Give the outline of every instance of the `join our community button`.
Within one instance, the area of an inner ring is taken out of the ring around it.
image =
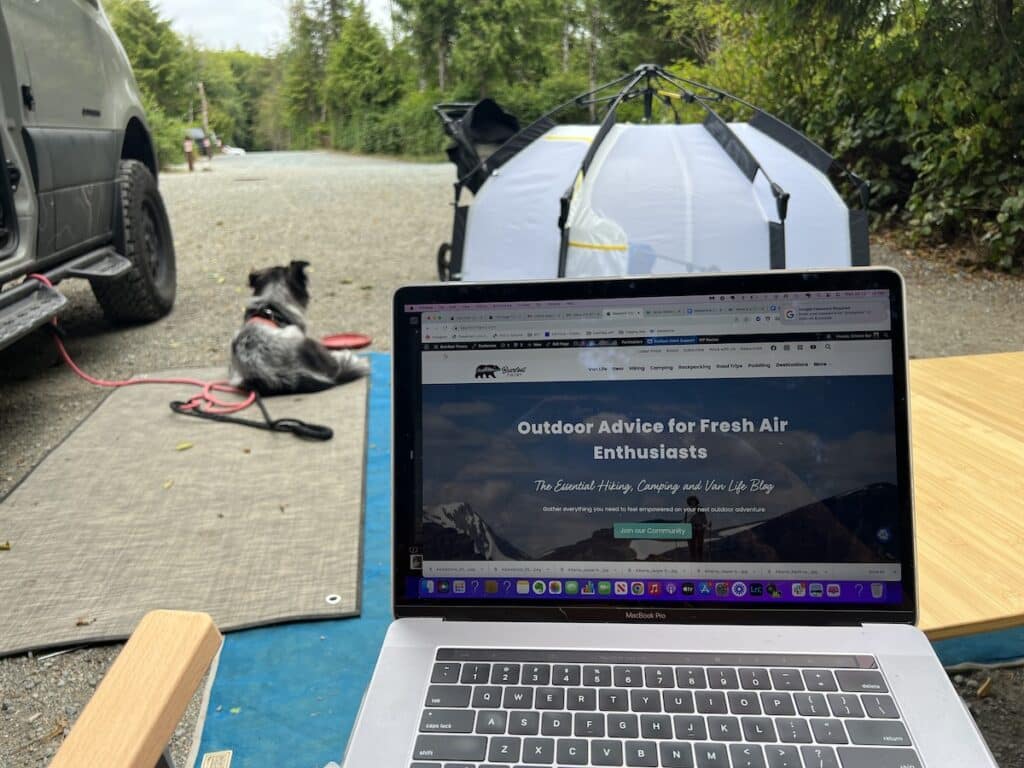
[[[688,540],[692,538],[692,523],[652,523],[642,522],[640,523],[614,523],[614,539],[621,539],[683,540]]]

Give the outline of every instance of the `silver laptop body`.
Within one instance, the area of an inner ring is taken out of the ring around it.
[[[898,272],[882,269],[853,270],[496,284],[450,284],[402,288],[394,296],[393,375],[393,597],[395,613],[347,748],[346,768],[481,768],[485,766],[659,766],[663,768],[916,768],[996,766],[924,635],[912,625],[917,617],[903,284]]]

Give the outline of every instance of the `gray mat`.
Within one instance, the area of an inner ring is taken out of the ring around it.
[[[292,417],[334,428],[333,440],[314,443],[291,435],[205,421],[171,413],[167,403],[192,395],[189,387],[145,385],[116,390],[0,504],[0,546],[10,540],[11,550],[0,553],[0,656],[31,649],[126,638],[146,611],[157,608],[199,610],[210,613],[223,631],[288,620],[350,616],[358,613],[367,394],[366,379],[316,394],[266,399],[272,417]],[[222,369],[175,372],[201,379],[221,378]],[[243,416],[259,418],[254,407]]]

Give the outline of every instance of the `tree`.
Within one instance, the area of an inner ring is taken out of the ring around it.
[[[304,142],[309,140],[308,132],[320,114],[321,83],[323,74],[323,66],[317,50],[317,43],[314,35],[315,23],[302,0],[293,0],[290,10],[288,46],[284,54],[284,66],[281,96],[290,124],[298,128],[300,133],[305,135]]]
[[[398,81],[391,66],[390,53],[383,35],[379,29],[371,23],[365,8],[361,3],[353,7],[337,41],[329,47],[325,81],[326,101],[335,116],[343,118],[349,116],[362,107],[385,105],[393,101],[398,93]]]
[[[452,44],[456,34],[457,22],[461,5],[459,0],[397,0],[399,10],[398,21],[402,27],[408,31],[413,42],[412,47],[420,64],[422,86],[426,81],[426,72],[435,73],[438,90],[445,91],[450,85],[448,73]]]

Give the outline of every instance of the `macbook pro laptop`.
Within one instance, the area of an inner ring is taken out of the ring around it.
[[[490,766],[659,766],[663,768],[978,768],[996,765],[923,634],[913,626],[917,612],[903,285],[898,272],[882,269],[493,284],[450,284],[402,288],[394,295],[393,378],[393,597],[395,613],[347,750],[347,768],[458,768]]]

